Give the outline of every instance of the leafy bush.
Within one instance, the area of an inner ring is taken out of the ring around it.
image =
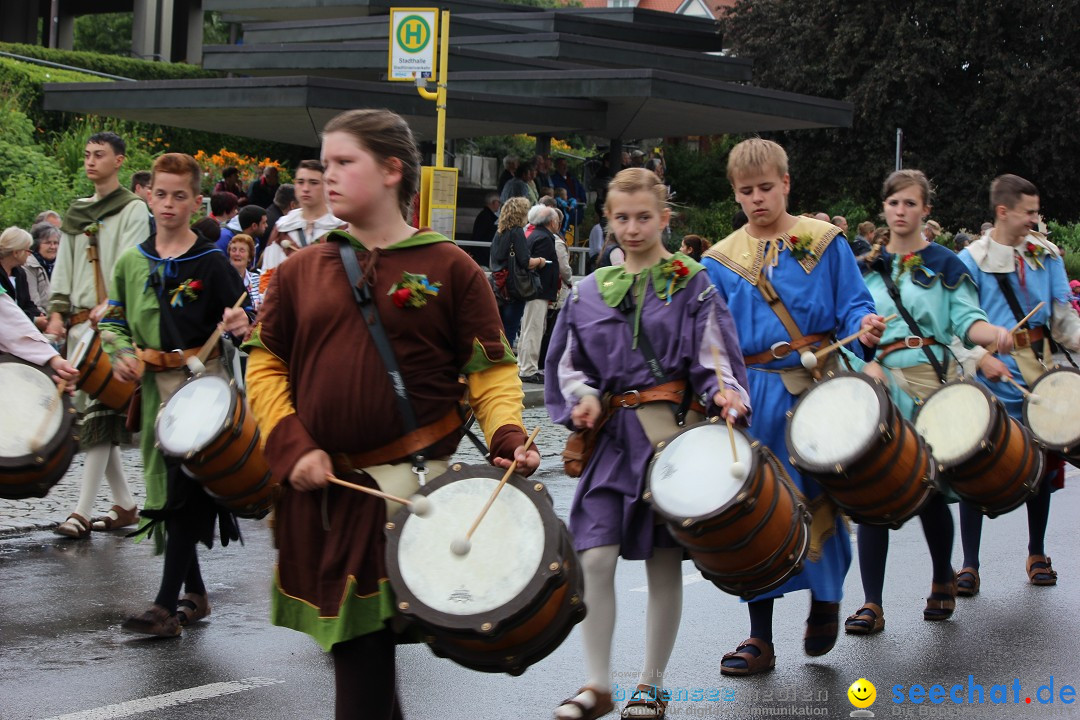
[[[672,240],[678,240],[674,248],[678,248],[683,236],[690,234],[697,234],[713,243],[723,239],[732,232],[731,218],[739,209],[730,193],[723,199],[702,207],[688,206],[677,206],[673,212],[672,225]]]
[[[156,80],[221,77],[221,73],[205,70],[196,66],[183,63],[164,63],[99,53],[51,49],[38,46],[13,43],[0,43],[0,51],[115,75],[136,80]]]

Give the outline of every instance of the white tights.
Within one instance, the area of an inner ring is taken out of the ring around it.
[[[120,447],[110,444],[103,444],[87,449],[85,455],[83,481],[78,504],[74,512],[89,520],[93,518],[93,508],[103,477],[107,479],[113,498],[113,503],[125,509],[135,506],[135,501],[124,476],[121,461]]]

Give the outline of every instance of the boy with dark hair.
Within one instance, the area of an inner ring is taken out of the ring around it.
[[[233,193],[226,191],[212,193],[210,201],[210,217],[217,222],[219,226],[223,227],[237,215],[239,208],[239,204],[238,197]]]
[[[319,160],[309,159],[300,162],[294,175],[295,194],[299,207],[278,219],[271,233],[262,261],[263,274],[260,278],[260,284],[265,290],[273,270],[294,252],[317,242],[330,232],[343,227],[344,223],[333,215],[328,208],[323,182],[324,169]]]
[[[170,152],[154,162],[150,204],[158,224],[158,233],[123,254],[117,262],[106,316],[102,323],[105,348],[112,358],[114,374],[121,380],[132,381],[142,378],[142,405],[141,446],[146,486],[146,499],[142,529],[154,537],[157,550],[164,550],[164,568],[160,588],[152,608],[125,621],[122,627],[130,632],[167,637],[179,635],[181,626],[205,617],[211,612],[196,553],[198,541],[212,547],[215,525],[220,525],[222,545],[239,538],[233,515],[219,506],[203,491],[202,486],[185,474],[178,459],[166,459],[156,447],[155,423],[159,410],[187,379],[185,360],[196,354],[207,338],[221,332],[218,322],[236,339],[245,336],[254,313],[248,300],[241,309],[232,307],[244,292],[241,278],[209,240],[190,229],[190,218],[203,203],[199,191],[200,169],[191,156]],[[205,362],[205,373],[228,377],[219,352]],[[187,593],[177,600],[182,585]]]
[[[228,243],[236,234],[247,234],[253,237],[260,236],[266,229],[266,220],[267,212],[264,208],[254,205],[245,205],[234,218],[224,225],[216,245],[218,249],[227,252]]]

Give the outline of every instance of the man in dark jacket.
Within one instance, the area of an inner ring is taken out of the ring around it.
[[[560,219],[558,211],[553,207],[539,206],[531,211],[529,219],[535,226],[528,238],[530,258],[543,258],[546,264],[538,270],[541,286],[537,297],[526,303],[522,321],[518,349],[519,374],[524,382],[543,383],[543,377],[538,368],[539,356],[549,304],[556,301],[560,285],[560,279],[554,232],[558,230]]]
[[[471,241],[490,242],[494,238],[496,231],[498,216],[497,214],[501,206],[498,192],[490,192],[485,197],[485,204],[475,218],[471,237]]]
[[[250,204],[265,209],[273,203],[275,193],[279,185],[279,177],[277,167],[271,165],[264,168],[260,177],[250,184],[247,195]]]

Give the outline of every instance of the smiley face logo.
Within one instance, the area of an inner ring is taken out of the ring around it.
[[[862,709],[870,707],[876,701],[876,689],[874,685],[864,678],[860,678],[851,685],[848,690],[848,696],[849,700],[854,707]]]

